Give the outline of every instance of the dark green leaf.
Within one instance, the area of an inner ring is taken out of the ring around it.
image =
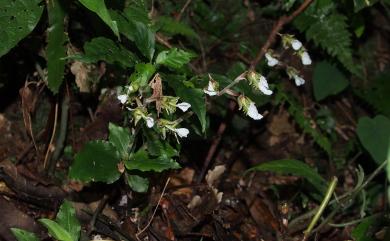
[[[21,229],[15,228],[11,228],[11,230],[14,235],[17,239],[19,241],[39,241],[39,238],[34,233]]]
[[[160,52],[157,57],[156,60],[156,64],[159,64],[164,65],[171,68],[180,68],[184,65],[188,63],[195,55],[193,54],[180,49],[174,48],[171,49],[166,51],[164,51]]]
[[[161,157],[153,158],[149,158],[148,154],[144,149],[140,149],[130,157],[129,161],[125,161],[125,165],[128,170],[150,171],[160,172],[164,170],[171,169],[175,169],[180,168],[180,166],[177,162],[172,159],[168,159]]]
[[[337,94],[343,90],[348,86],[348,82],[345,76],[338,69],[327,62],[319,62],[315,67],[313,77],[313,85],[314,95],[317,101],[322,100],[331,95]]]
[[[7,53],[10,49],[14,47],[17,43],[29,34],[34,29],[40,18],[44,9],[44,5],[40,4],[41,0],[4,0],[0,2],[0,43],[0,57]]]
[[[84,45],[84,49],[85,55],[78,55],[70,56],[69,58],[78,60],[82,62],[93,63],[97,62],[101,60],[105,61],[110,64],[119,63],[123,68],[129,67],[133,67],[137,61],[137,57],[131,52],[126,49],[121,45],[117,45],[114,41],[103,37],[93,38],[90,42],[88,42]]]
[[[144,87],[148,85],[149,80],[155,72],[156,71],[155,66],[149,63],[140,63],[135,66],[135,72],[132,73],[129,79],[130,83],[134,84],[139,87]]]
[[[67,231],[70,235],[72,239],[76,241],[79,240],[81,228],[80,223],[76,216],[76,212],[74,208],[71,204],[71,203],[66,200],[65,200],[61,206],[59,212],[57,213],[56,222]]]
[[[89,181],[97,182],[99,181],[107,183],[112,183],[116,181],[120,176],[117,166],[120,161],[118,150],[111,143],[104,141],[92,141],[87,143],[75,157],[75,159],[69,170],[69,177],[72,179],[79,180],[85,182],[91,182]]]
[[[128,128],[124,128],[120,126],[118,126],[112,123],[109,123],[109,142],[113,144],[114,146],[118,151],[121,158],[124,159],[128,154],[128,149],[130,144],[132,140],[132,137]]]
[[[91,11],[97,14],[111,29],[118,38],[119,38],[119,32],[118,27],[116,22],[112,20],[108,10],[105,4],[104,0],[79,0],[83,5]]]
[[[155,36],[154,32],[152,32],[151,28],[145,24],[141,22],[134,22],[135,31],[134,36],[134,41],[137,47],[145,57],[146,57],[150,60],[152,60],[155,50]]]
[[[134,21],[144,23],[142,24],[148,25],[150,24],[150,20],[149,18],[147,9],[143,5],[140,1],[139,3],[135,3],[131,4],[124,9],[123,12],[126,18],[130,21]]]
[[[158,30],[167,33],[171,35],[175,35],[179,34],[185,36],[193,38],[197,36],[196,32],[189,26],[182,22],[179,22],[172,18],[164,16],[160,16],[156,22],[160,29]]]
[[[185,85],[178,79],[173,79],[170,81],[168,81],[169,86],[171,86],[174,90],[177,96],[179,96],[181,100],[187,102],[191,104],[191,108],[197,116],[200,122],[202,127],[202,131],[204,132],[206,127],[207,122],[206,121],[206,104],[205,97],[204,93],[202,89],[192,88]]]
[[[146,178],[136,175],[129,175],[131,174],[127,175],[127,182],[131,189],[135,191],[135,192],[139,192],[142,193],[147,192],[149,185],[149,180]]]
[[[365,8],[373,5],[379,1],[377,0],[356,0],[352,1],[354,2],[354,11],[355,13],[360,11],[361,10]]]
[[[360,141],[364,147],[371,155],[375,161],[379,164],[383,163],[387,158],[389,148],[390,144],[390,120],[384,116],[379,115],[372,119],[367,117],[363,117],[359,119],[357,127],[357,133]]]
[[[378,217],[376,216],[372,216],[365,218],[362,222],[353,229],[351,234],[352,238],[354,238],[355,241],[372,241],[377,240],[372,238],[374,235],[373,230],[370,230],[371,227],[375,225],[378,221]]]
[[[48,41],[47,50],[47,58],[48,80],[48,86],[50,90],[54,93],[58,93],[59,88],[63,80],[64,71],[65,67],[65,60],[63,59],[66,55],[66,51],[65,44],[67,38],[65,34],[64,28],[64,24],[65,12],[59,0],[52,0],[47,6],[49,21]]]
[[[57,223],[49,219],[39,219],[39,222],[43,224],[48,230],[51,236],[60,241],[78,241],[73,239],[72,240],[72,236],[68,233],[70,232],[67,231],[61,226]]]
[[[271,171],[286,174],[290,174],[301,177],[306,178],[308,182],[312,184],[320,193],[324,193],[326,190],[327,183],[317,172],[305,163],[297,160],[292,160],[286,159],[288,160],[277,160],[263,163],[249,169],[248,171]]]

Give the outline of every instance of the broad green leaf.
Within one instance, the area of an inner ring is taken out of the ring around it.
[[[124,128],[120,126],[118,126],[112,123],[109,123],[109,142],[113,144],[116,149],[119,153],[121,158],[125,158],[128,154],[128,149],[132,139],[132,137],[128,128]]]
[[[116,181],[120,176],[117,165],[120,161],[120,157],[117,149],[110,142],[102,141],[90,141],[78,152],[73,163],[70,168],[69,173],[69,178],[85,182],[91,182],[89,181],[97,182],[99,181],[107,183],[112,183]]]
[[[134,38],[135,43],[137,47],[145,57],[146,57],[150,60],[152,60],[155,50],[155,36],[154,32],[152,32],[151,28],[141,22],[134,22],[135,29]]]
[[[148,25],[150,24],[150,20],[149,18],[147,9],[139,2],[141,4],[135,3],[131,4],[124,9],[123,12],[125,16],[129,21],[133,21],[140,22],[146,25]]]
[[[375,161],[379,164],[383,163],[388,157],[388,152],[390,140],[390,120],[384,116],[379,115],[372,119],[367,117],[363,117],[359,119],[356,131],[360,141],[365,149],[368,151]]]
[[[379,1],[377,0],[353,0],[354,4],[354,11],[355,13],[358,12],[363,9],[367,7],[369,7],[373,5]]]
[[[36,234],[33,233],[22,229],[16,228],[11,228],[11,230],[14,235],[17,239],[19,241],[40,241]]]
[[[313,77],[313,85],[314,95],[317,101],[322,100],[331,95],[335,95],[339,93],[343,90],[348,86],[348,81],[341,71],[327,62],[319,62],[315,67]]]
[[[96,13],[111,29],[118,38],[120,38],[119,33],[118,27],[116,22],[112,20],[104,1],[105,0],[79,0],[83,5],[91,11]]]
[[[276,160],[268,162],[262,163],[256,166],[251,168],[247,171],[271,171],[286,174],[291,174],[295,176],[303,177],[317,189],[320,193],[324,193],[326,190],[327,183],[316,171],[305,163],[297,160],[292,160],[286,159],[284,160]]]
[[[131,83],[137,86],[138,88],[147,86],[150,78],[151,78],[154,73],[155,73],[156,69],[153,64],[147,63],[140,63],[135,66],[135,72],[132,73],[129,79],[130,83]]]
[[[372,241],[377,240],[372,238],[374,235],[373,230],[370,230],[372,226],[376,225],[378,222],[378,217],[376,216],[371,216],[366,218],[352,230],[351,234],[352,238],[354,238],[355,241]]]
[[[59,88],[63,80],[64,71],[65,67],[65,60],[63,59],[66,55],[65,43],[67,39],[64,28],[65,12],[59,0],[52,0],[47,6],[49,21],[48,41],[47,50],[47,58],[48,80],[48,87],[54,94],[58,93]]]
[[[174,48],[171,49],[166,51],[164,51],[160,52],[157,57],[156,60],[156,64],[159,64],[164,65],[171,68],[180,68],[184,65],[188,63],[195,55],[193,54],[180,49]]]
[[[162,142],[157,133],[154,132],[149,130],[144,130],[144,134],[146,138],[146,145],[148,153],[152,156],[157,156],[160,158],[168,160],[171,158],[179,155],[177,150],[171,146],[168,142],[164,141],[163,140]]]
[[[180,168],[180,166],[177,162],[172,159],[168,159],[160,157],[154,158],[150,158],[147,153],[144,149],[140,149],[135,153],[131,156],[129,160],[125,162],[125,165],[128,170],[150,171],[160,172],[164,170],[171,169],[175,169]]]
[[[57,214],[56,218],[56,222],[67,231],[70,235],[72,239],[76,241],[79,240],[81,228],[80,223],[76,216],[76,212],[74,208],[71,204],[71,203],[66,200],[65,200],[61,206],[60,209]]]
[[[171,86],[174,90],[177,96],[179,96],[181,100],[187,102],[191,104],[191,108],[197,116],[200,122],[202,127],[202,131],[204,132],[207,124],[206,117],[206,104],[205,97],[204,93],[202,89],[192,88],[187,86],[182,82],[178,79],[173,79],[170,81],[168,81],[169,86]]]
[[[142,193],[147,192],[149,185],[149,180],[146,178],[136,175],[129,175],[131,174],[127,175],[127,182],[131,189],[137,192],[138,192]]]
[[[189,26],[183,22],[179,22],[174,19],[170,17],[164,16],[160,16],[156,22],[158,26],[160,31],[167,33],[171,35],[175,35],[179,34],[185,36],[193,38],[197,36],[196,32]]]
[[[68,231],[67,231],[61,226],[57,223],[56,222],[49,219],[39,219],[39,222],[43,224],[48,230],[51,236],[60,241],[76,241],[78,240],[74,240]]]
[[[70,56],[69,58],[78,60],[82,62],[90,63],[94,63],[102,60],[110,64],[118,63],[124,68],[129,67],[133,67],[138,60],[136,56],[121,45],[117,45],[113,40],[102,37],[98,37],[93,39],[89,42],[85,43],[84,48],[84,55],[78,55]]]
[[[41,4],[42,0],[2,0],[0,3],[0,43],[0,57],[7,53],[11,49],[21,40],[29,34],[34,29],[38,22],[42,14],[44,8],[44,4]]]

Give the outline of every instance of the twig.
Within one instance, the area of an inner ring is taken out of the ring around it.
[[[252,62],[250,68],[252,70],[254,70],[256,66],[271,46],[275,41],[276,37],[280,31],[284,26],[285,25],[289,23],[296,17],[300,14],[311,4],[313,0],[305,0],[291,15],[287,16],[285,15],[280,17],[276,24],[274,26],[267,40],[258,53],[255,58]]]
[[[87,233],[88,237],[94,230],[94,229],[99,213],[101,213],[108,201],[109,197],[109,195],[104,195],[102,199],[100,201],[97,208],[95,209],[94,214],[93,214],[89,224],[89,229]]]
[[[176,18],[176,21],[180,21],[181,18],[183,14],[191,2],[193,0],[187,0],[187,1],[182,8]]]
[[[46,166],[48,158],[50,151],[54,138],[54,137],[56,133],[57,122],[58,116],[58,103],[57,101],[55,107],[55,111],[54,124],[52,134],[48,145],[44,161],[43,169],[46,169]]]
[[[170,181],[170,177],[168,177],[168,178],[163,189],[157,204],[154,210],[152,215],[147,224],[143,229],[136,233],[136,237],[139,241],[139,235],[141,235],[151,224],[153,220],[158,208],[160,205],[162,198],[164,195],[167,187]]]
[[[241,80],[245,79],[245,76],[247,72],[246,71],[242,73],[237,77],[236,76],[235,80],[228,85],[223,89],[220,91],[219,91],[217,95],[220,96],[228,92],[234,85],[238,84]]]

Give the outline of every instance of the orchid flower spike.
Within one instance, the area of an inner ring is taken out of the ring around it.
[[[250,84],[251,85],[260,90],[263,94],[267,95],[271,95],[273,92],[273,91],[269,89],[268,83],[266,78],[262,75],[254,71],[248,71],[247,74],[247,78]]]
[[[184,112],[186,112],[191,106],[192,105],[186,102],[183,102],[179,103],[175,106]]]
[[[117,98],[120,102],[121,104],[125,104],[126,103],[128,99],[128,95],[126,94],[121,94],[123,95],[118,95]]]
[[[265,55],[267,62],[268,66],[272,67],[278,64],[279,63],[279,59],[278,61],[270,52],[267,52]]]
[[[239,109],[244,111],[244,113],[250,117],[255,120],[259,120],[263,118],[263,117],[258,111],[256,107],[254,102],[247,97],[240,95],[238,98]]]

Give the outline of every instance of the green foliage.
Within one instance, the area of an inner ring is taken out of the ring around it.
[[[156,22],[157,28],[161,31],[170,35],[181,35],[186,36],[192,38],[198,37],[198,36],[194,30],[189,26],[182,22],[177,21],[172,18],[165,16],[160,16]]]
[[[277,100],[278,104],[279,103],[285,102],[289,104],[288,110],[289,114],[293,117],[296,122],[303,130],[303,132],[309,134],[320,147],[330,156],[332,155],[331,144],[330,140],[323,134],[318,130],[312,127],[310,120],[305,116],[303,107],[292,97],[283,91],[278,91]]]
[[[373,5],[379,1],[377,0],[355,0],[353,1],[354,3],[354,11],[357,12],[358,12],[363,9],[367,7],[369,7]]]
[[[111,123],[109,123],[109,134],[110,132],[109,138],[109,142],[113,144],[115,146],[121,157],[125,157],[128,155],[128,151],[129,145],[132,141],[132,137],[130,133],[129,129],[121,127]]]
[[[379,164],[383,163],[388,157],[388,152],[390,144],[390,120],[384,116],[379,115],[372,119],[367,117],[363,117],[359,119],[357,127],[357,133],[358,137],[364,148],[368,151],[375,161]]]
[[[21,40],[29,34],[34,29],[38,22],[42,14],[44,7],[41,3],[41,0],[16,0],[12,1],[8,0],[0,1],[0,43],[1,41],[0,50],[0,57],[7,53],[11,49]]]
[[[14,235],[17,239],[19,241],[39,241],[39,239],[34,233],[21,229],[15,228],[11,228],[11,230]]]
[[[129,175],[131,174],[127,175],[127,182],[131,189],[137,192],[138,192],[142,193],[147,192],[149,185],[149,180],[146,178],[142,177],[138,175]]]
[[[101,60],[111,64],[119,63],[123,68],[133,67],[138,60],[136,56],[121,45],[116,44],[115,42],[109,39],[102,37],[98,37],[93,39],[89,42],[85,43],[84,48],[84,55],[75,55],[67,57],[73,59],[83,62],[88,63],[95,63]]]
[[[349,71],[358,76],[360,76],[361,72],[360,68],[353,62],[351,43],[351,34],[348,29],[347,17],[337,11],[337,4],[331,0],[318,0],[309,6],[308,9],[298,16],[294,22],[295,26],[302,32],[305,32],[307,39],[312,41],[317,45],[326,50],[328,54],[337,58]]]
[[[48,41],[47,50],[47,58],[48,80],[48,87],[54,94],[58,93],[59,88],[62,82],[65,66],[65,60],[63,59],[66,55],[65,42],[67,38],[65,34],[64,26],[65,16],[65,11],[61,5],[61,1],[57,0],[53,0],[47,6],[49,21]]]
[[[118,151],[115,146],[111,143],[106,141],[91,141],[84,145],[84,147],[77,154],[74,161],[69,170],[69,178],[85,182],[96,182],[100,181],[108,183],[112,183],[116,181],[120,176],[117,166],[120,161],[120,157]]]
[[[371,230],[370,230],[372,226],[376,225],[378,222],[378,217],[376,216],[371,216],[362,220],[362,222],[354,228],[351,234],[352,238],[357,241],[372,241],[376,240],[372,238],[374,235],[373,231]]]
[[[169,169],[175,169],[180,168],[180,166],[177,162],[170,158],[170,155],[167,155],[164,149],[160,149],[166,154],[163,156],[159,156],[155,158],[150,158],[148,154],[144,149],[140,149],[130,157],[128,161],[125,162],[125,165],[128,170],[137,170],[145,172],[146,171],[151,171],[160,172]]]
[[[157,57],[156,60],[156,64],[160,64],[175,69],[181,68],[181,67],[189,62],[195,55],[191,53],[176,48],[172,48],[172,49],[160,52]]]
[[[112,20],[109,12],[105,4],[104,0],[79,0],[80,4],[81,3],[87,8],[91,11],[97,14],[103,21],[103,22],[107,24],[118,38],[120,38],[119,33],[118,27],[116,21]]]
[[[61,206],[59,212],[57,213],[56,222],[68,232],[73,240],[77,241],[79,239],[80,235],[81,228],[80,223],[76,216],[76,212],[71,203],[65,200]]]
[[[149,27],[145,24],[141,22],[134,22],[135,31],[134,32],[134,41],[136,45],[143,55],[146,57],[150,60],[152,61],[155,50],[155,35]]]
[[[342,91],[348,86],[348,82],[345,76],[338,69],[327,62],[319,62],[315,67],[313,77],[313,85],[314,95],[317,101],[322,100],[331,95],[335,95]]]
[[[276,160],[268,162],[262,163],[251,168],[247,171],[269,171],[281,173],[286,174],[290,174],[304,178],[316,188],[321,194],[325,193],[326,189],[326,181],[312,168],[303,162],[296,160],[291,160],[288,159],[284,160]]]
[[[147,86],[150,79],[155,72],[156,70],[155,66],[149,63],[140,63],[135,66],[135,70],[131,75],[129,79],[129,81],[130,83],[138,88]]]
[[[40,219],[39,222],[45,226],[48,230],[51,236],[60,241],[78,241],[73,239],[70,233],[63,227],[56,222],[49,219]]]

